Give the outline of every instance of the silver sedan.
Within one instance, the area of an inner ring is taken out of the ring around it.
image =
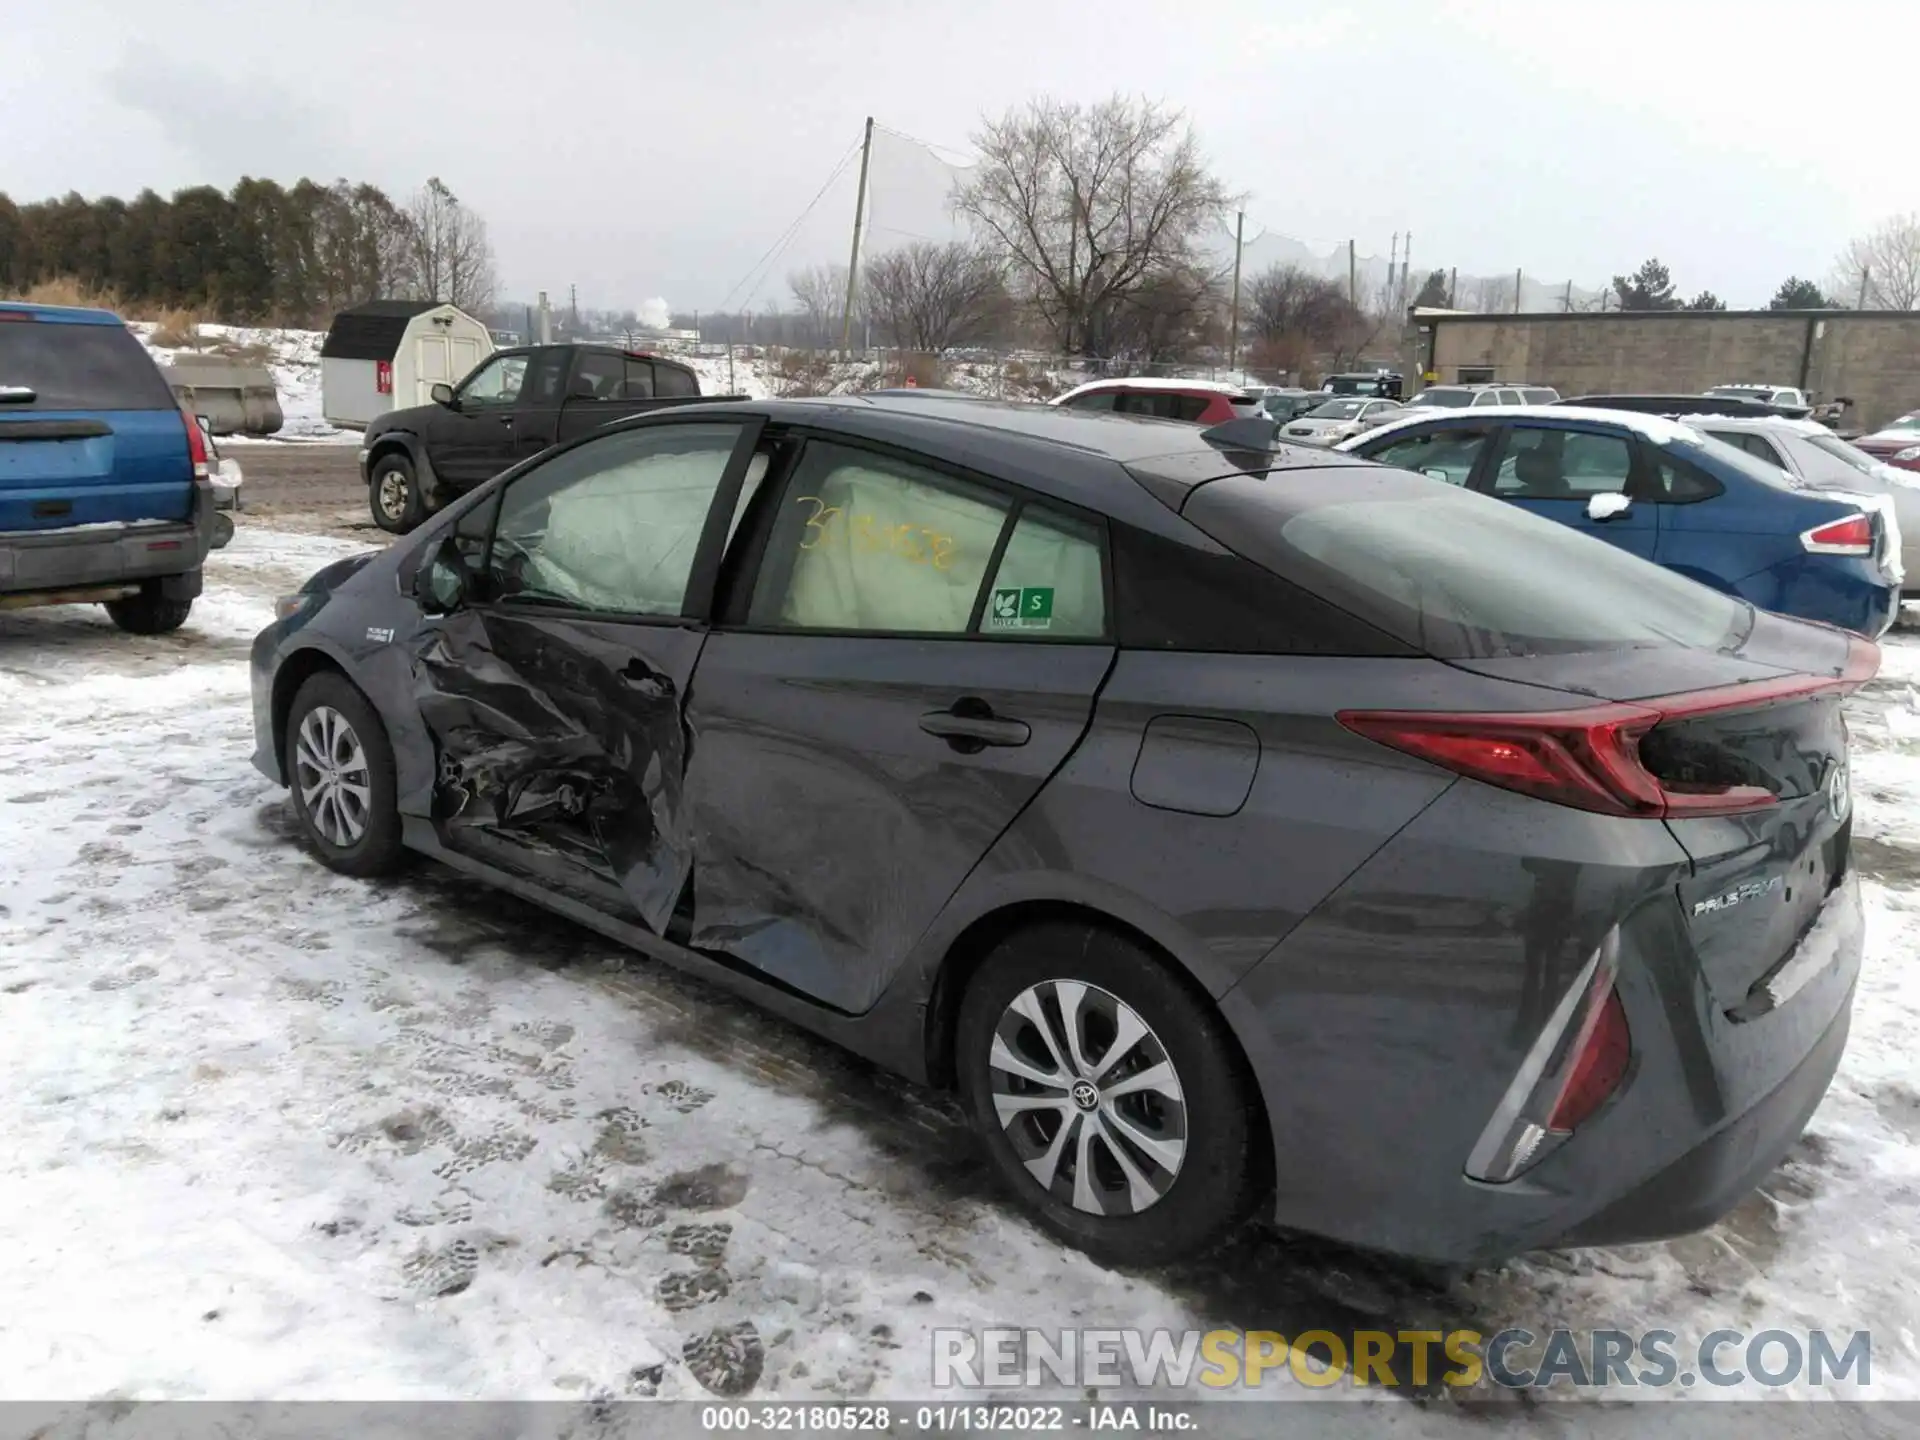
[[[1334,398],[1287,423],[1283,428],[1284,439],[1295,443],[1332,445],[1403,414],[1404,407],[1394,400],[1363,397]]]

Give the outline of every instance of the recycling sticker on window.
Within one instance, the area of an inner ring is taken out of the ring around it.
[[[995,588],[990,594],[983,629],[997,631],[1032,629],[1045,630],[1051,627],[1053,613],[1054,587]]]

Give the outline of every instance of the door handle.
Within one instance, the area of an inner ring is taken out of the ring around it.
[[[944,739],[959,753],[975,753],[988,746],[1015,747],[1027,744],[1031,734],[1030,726],[1022,721],[995,716],[987,703],[972,696],[957,701],[948,709],[928,712],[920,717],[919,726],[924,732]]]

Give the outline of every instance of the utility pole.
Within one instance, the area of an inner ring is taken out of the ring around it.
[[[1563,313],[1571,313],[1572,309],[1572,302],[1571,295],[1573,286],[1573,282],[1570,278],[1566,284],[1563,302]]]
[[[1357,261],[1356,242],[1350,238],[1349,245],[1349,297],[1350,305],[1357,309]]]
[[[1399,251],[1399,232],[1393,232],[1390,253],[1389,271],[1386,286],[1387,304],[1392,305],[1395,292],[1394,285],[1398,263]]]
[[[1399,285],[1395,295],[1396,309],[1403,314],[1418,292],[1412,290],[1410,280],[1411,232],[1406,232],[1401,254]]]
[[[1865,310],[1871,273],[1870,268],[1863,266],[1863,270],[1855,310]]]
[[[1515,280],[1515,291],[1513,309],[1513,313],[1517,314],[1521,312],[1521,302],[1522,270],[1517,268]]]
[[[569,308],[570,318],[569,322],[572,338],[578,338],[579,332],[579,318],[577,304],[577,286],[570,283],[570,303]]]
[[[843,316],[842,359],[847,358],[851,335],[851,320],[855,299],[859,269],[862,229],[865,219],[865,205],[874,123],[871,115],[865,120],[850,257],[845,308]]]
[[[1239,330],[1240,304],[1240,286],[1244,217],[1244,211],[1239,211],[1236,216],[1236,233],[1229,334],[1229,370],[1237,368],[1237,346]]]
[[[1447,297],[1447,307],[1451,309],[1456,308],[1457,288],[1457,266],[1450,269]]]

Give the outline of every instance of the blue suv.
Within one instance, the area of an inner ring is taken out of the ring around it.
[[[1343,443],[1335,448],[1509,501],[1770,611],[1834,625],[1876,639],[1897,615],[1900,577],[1893,516],[1870,495],[1853,500],[1803,488],[1786,473],[1677,422],[1620,411],[1530,407],[1486,407],[1443,415],[1414,415]]]
[[[102,603],[118,627],[138,634],[159,634],[183,625],[201,588],[203,559],[232,532],[226,516],[216,516],[206,439],[194,417],[183,411],[156,363],[118,317],[103,310],[0,303],[0,608],[69,603]]]

